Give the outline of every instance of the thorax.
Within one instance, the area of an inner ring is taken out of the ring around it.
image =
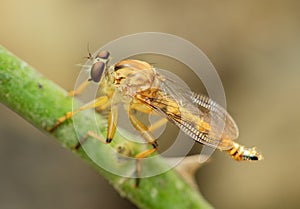
[[[155,70],[149,63],[137,60],[124,60],[117,63],[113,66],[114,68],[113,74],[114,82],[115,87],[124,95],[134,97],[138,93],[143,92],[147,92],[152,94],[154,90],[159,88],[159,78]]]

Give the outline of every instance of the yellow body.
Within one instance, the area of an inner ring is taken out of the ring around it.
[[[149,63],[138,60],[124,60],[115,64],[111,69],[111,73],[113,84],[123,96],[130,98],[131,103],[147,106],[149,111],[156,111],[171,122],[176,125],[188,135],[195,140],[200,143],[226,151],[234,159],[238,161],[245,160],[261,160],[262,156],[253,148],[246,148],[233,141],[238,135],[238,130],[234,121],[224,108],[214,102],[205,96],[193,93],[190,94],[190,98],[182,96],[182,100],[177,98],[172,96],[165,87],[160,84],[166,82],[166,78],[155,70]],[[221,128],[211,125],[215,120],[221,121]],[[187,108],[181,105],[183,99],[188,104],[195,106]],[[175,86],[170,85],[166,86],[172,90]]]
[[[101,83],[101,90],[104,95],[74,111],[70,112],[58,119],[56,123],[49,131],[53,131],[66,120],[81,111],[90,108],[96,108],[96,110],[102,110],[110,107],[109,111],[107,135],[106,140],[89,131],[86,135],[96,138],[105,143],[110,143],[114,136],[117,124],[118,116],[118,111],[115,105],[120,102],[127,103],[129,118],[133,126],[140,132],[142,136],[153,148],[140,153],[135,156],[138,159],[143,158],[156,151],[158,145],[152,133],[153,130],[168,121],[174,124],[193,139],[202,144],[216,148],[222,151],[226,151],[232,158],[238,161],[248,160],[252,161],[261,160],[263,156],[253,148],[246,148],[233,141],[238,137],[238,129],[236,124],[232,118],[225,109],[206,96],[185,90],[179,87],[177,83],[164,76],[148,63],[138,60],[123,60],[110,67],[106,66],[109,59],[109,53],[104,51],[99,53],[96,58],[92,58],[94,63],[91,69],[91,78],[86,81],[82,84],[74,91],[70,92],[71,95],[79,95],[91,80]],[[155,124],[151,127],[147,127],[135,117],[133,111],[140,111],[145,113],[158,112],[164,119]],[[140,169],[138,164],[138,174]]]

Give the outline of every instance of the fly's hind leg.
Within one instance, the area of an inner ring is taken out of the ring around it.
[[[137,119],[133,113],[134,108],[132,106],[132,102],[129,107],[129,118],[131,122],[134,127],[148,143],[152,145],[152,148],[144,151],[140,153],[135,156],[136,160],[136,170],[137,174],[136,183],[136,187],[139,185],[141,170],[140,160],[148,156],[156,151],[158,146],[156,139],[154,137],[147,127],[139,120]]]

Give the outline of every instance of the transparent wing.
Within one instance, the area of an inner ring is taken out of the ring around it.
[[[233,140],[238,137],[238,129],[234,121],[224,108],[206,96],[192,92],[177,76],[167,71],[160,69],[155,69],[160,77],[160,87],[157,91],[157,95],[152,98],[143,97],[143,95],[140,95],[152,108],[164,115],[168,118],[168,120],[176,125],[185,133],[195,140],[201,143],[212,147],[216,147],[222,150],[227,150],[233,147]]]

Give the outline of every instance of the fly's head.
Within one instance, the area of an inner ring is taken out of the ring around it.
[[[99,83],[104,76],[106,72],[107,68],[107,64],[109,60],[110,56],[110,53],[106,51],[100,51],[95,58],[92,58],[91,56],[88,58],[92,59],[93,63],[92,67],[91,68],[90,75],[90,79],[88,79],[97,83]]]

